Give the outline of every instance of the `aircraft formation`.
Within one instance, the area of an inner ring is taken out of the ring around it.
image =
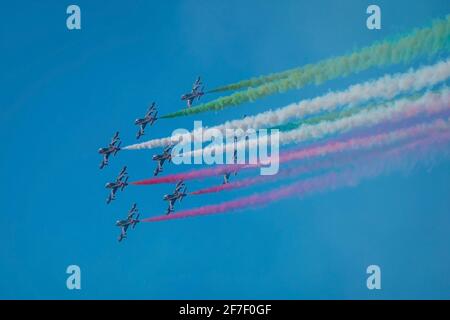
[[[299,144],[296,148],[285,150],[280,158],[287,166],[282,174],[276,177],[276,181],[307,173],[307,176],[259,193],[211,205],[204,205],[171,215],[187,195],[203,194],[252,186],[264,181],[276,182],[262,175],[262,162],[258,163],[262,177],[245,178],[236,183],[227,184],[237,172],[252,167],[240,166],[219,167],[195,170],[129,183],[139,185],[171,182],[176,184],[173,192],[162,197],[163,202],[167,201],[167,215],[151,217],[140,220],[135,204],[125,218],[115,223],[120,229],[119,241],[125,239],[130,226],[134,227],[140,222],[154,222],[227,212],[258,205],[263,205],[289,197],[316,193],[343,187],[353,186],[363,180],[402,168],[405,164],[428,163],[430,155],[437,158],[444,147],[450,147],[450,122],[447,117],[450,95],[447,83],[450,76],[449,58],[444,56],[448,51],[448,31],[450,27],[450,15],[443,19],[437,19],[427,26],[396,37],[385,38],[374,44],[353,50],[351,54],[339,55],[295,68],[226,84],[205,92],[201,77],[196,79],[187,93],[181,95],[181,102],[187,106],[181,110],[159,116],[156,103],[151,103],[142,118],[135,119],[134,123],[138,128],[135,139],[140,139],[151,126],[162,118],[166,119],[222,110],[311,85],[320,86],[326,82],[357,74],[364,70],[389,67],[399,64],[418,63],[420,59],[433,57],[438,61],[400,73],[390,74],[353,84],[344,89],[337,89],[271,110],[216,125],[215,129],[228,138],[227,129],[274,129],[278,131],[277,141],[279,145]],[[156,166],[152,175],[158,176],[172,160],[172,154],[177,147],[169,145],[170,137],[163,137],[123,147],[128,150],[163,148],[162,153],[153,155]],[[124,166],[115,179],[105,185],[108,190],[107,203],[112,203],[128,185],[128,171]],[[99,168],[104,169],[121,149],[120,132],[116,132],[108,145],[98,151],[102,158]],[[223,176],[223,184],[188,192],[185,181],[217,175],[220,171]],[[225,93],[221,97],[196,106],[192,106],[208,93]],[[251,145],[260,148],[259,141],[246,138],[238,144],[245,150]],[[201,153],[217,151],[212,145],[193,149]],[[287,165],[293,161],[302,161],[300,165]],[[235,151],[234,156],[235,163],[241,163],[237,159],[239,154]],[[216,149],[223,153],[229,151],[228,142],[225,150]],[[187,152],[190,157],[198,152]],[[278,173],[278,166],[272,175]]]
[[[124,166],[114,181],[106,183],[105,188],[110,190],[105,202],[109,204],[116,199],[118,191],[123,191],[128,185],[128,177],[127,166]],[[139,217],[137,205],[135,202],[124,219],[116,221],[116,226],[120,228],[120,233],[117,240],[120,242],[127,237],[127,232],[130,226],[134,229],[139,222]],[[152,102],[143,118],[138,118],[133,123],[140,128],[136,134],[136,139],[140,139],[144,135],[147,125],[152,126],[158,119],[158,113],[156,103]],[[99,148],[98,153],[102,155],[102,160],[99,167],[101,170],[108,165],[111,156],[115,156],[120,150],[121,141],[117,130],[107,147]],[[180,181],[175,186],[174,193],[164,195],[162,200],[167,201],[168,205],[166,212],[167,215],[175,211],[175,204],[182,201],[182,199],[188,195],[186,186],[184,181]],[[187,109],[189,108],[205,94],[203,85],[200,77],[198,77],[192,87],[191,91],[181,96],[181,100],[186,102]],[[171,162],[173,144],[165,146],[161,154],[152,155],[152,160],[156,162],[156,167],[154,171],[154,177],[163,171],[163,167],[166,162]],[[238,171],[230,171],[223,174],[223,184],[228,183],[229,179],[232,174],[236,175]],[[237,160],[237,152],[235,149],[234,154],[234,159]]]

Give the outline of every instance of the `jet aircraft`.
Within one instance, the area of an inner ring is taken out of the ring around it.
[[[173,147],[173,145],[169,145],[164,148],[163,153],[158,155],[155,155],[151,158],[155,161],[159,161],[158,162],[156,169],[154,171],[154,176],[156,176],[160,173],[159,172],[163,171],[163,165],[166,160],[170,162],[172,158],[171,151]]]
[[[107,202],[108,205],[112,200],[115,200],[115,196],[116,192],[120,189],[122,192],[128,184],[127,182],[128,180],[127,171],[126,173],[127,167],[125,166],[121,171],[116,179],[116,181],[107,183],[104,188],[110,189],[112,189],[111,190],[106,202]],[[125,180],[122,179],[126,178],[125,179]]]
[[[139,118],[135,120],[135,125],[136,125],[140,126],[139,130],[136,135],[137,140],[138,139],[143,135],[144,135],[145,128],[149,123],[150,127],[157,119],[157,112],[155,103],[154,101],[143,118]]]
[[[101,170],[104,166],[108,165],[109,157],[112,153],[115,156],[120,149],[120,146],[121,142],[119,136],[119,132],[116,132],[110,143],[109,143],[108,147],[104,147],[99,149],[98,151],[103,157],[102,161],[100,165]]]
[[[163,200],[168,201],[169,205],[166,214],[169,214],[174,211],[174,205],[178,199],[181,202],[184,197],[187,196],[187,192],[186,194],[187,189],[183,181],[179,181],[176,186],[173,194],[168,194],[164,195]],[[180,190],[184,187],[183,191]]]
[[[136,202],[129,211],[126,219],[121,220],[117,220],[115,225],[121,228],[121,232],[118,238],[119,243],[122,239],[127,238],[127,231],[130,225],[134,230],[136,224],[140,222],[139,217],[140,216],[137,212],[138,212]],[[136,218],[133,217],[137,213]]]
[[[187,103],[187,107],[190,108],[195,100],[195,99],[200,100],[201,96],[205,95],[204,94],[204,88],[202,84],[201,79],[199,76],[196,81],[194,83],[191,92],[182,95],[181,100],[186,101]]]

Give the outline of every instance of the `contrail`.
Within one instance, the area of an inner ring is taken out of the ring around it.
[[[171,118],[196,114],[208,111],[215,111],[255,100],[273,94],[301,88],[309,84],[320,84],[329,80],[359,72],[374,67],[379,67],[401,63],[408,63],[421,56],[434,56],[441,52],[448,52],[450,48],[449,38],[450,34],[450,14],[445,19],[436,21],[429,27],[418,29],[403,37],[393,40],[386,40],[364,48],[351,54],[329,59],[297,69],[281,73],[280,77],[272,75],[267,78],[263,77],[220,88],[220,91],[243,88],[249,86],[249,88],[191,108],[185,109],[164,116],[161,118]]]
[[[314,125],[304,125],[297,129],[285,132],[279,132],[279,144],[299,143],[310,140],[320,139],[328,135],[346,132],[350,130],[367,126],[374,126],[384,122],[395,122],[416,117],[420,115],[430,115],[445,111],[450,109],[450,92],[447,87],[437,92],[429,92],[417,99],[413,100],[406,98],[395,100],[392,102],[370,110],[363,109],[356,114],[333,121],[324,121]],[[222,144],[210,145],[204,148],[191,151],[176,156],[183,156],[196,157],[201,156],[205,153],[212,153],[233,152],[235,148],[239,150],[257,148],[260,139],[254,139],[248,140],[242,139],[235,144]]]
[[[410,69],[408,72],[391,75],[386,75],[380,78],[351,86],[344,91],[331,92],[315,98],[303,100],[298,103],[294,103],[279,109],[267,111],[253,116],[248,116],[243,119],[228,121],[223,124],[211,127],[220,130],[225,136],[227,129],[241,129],[245,131],[249,129],[255,129],[277,126],[293,119],[301,119],[308,115],[326,111],[330,111],[344,105],[361,103],[376,99],[391,99],[403,93],[417,92],[426,88],[432,87],[447,80],[450,76],[450,59],[428,66],[421,67],[417,70]],[[129,150],[142,149],[148,149],[165,146],[171,143],[186,140],[197,141],[202,140],[203,136],[202,132],[198,130],[187,134],[175,135],[172,137],[166,137],[128,146],[124,148]]]
[[[391,131],[374,134],[366,136],[360,136],[344,139],[340,139],[298,148],[281,153],[279,159],[280,164],[287,162],[302,160],[318,157],[322,157],[342,152],[358,150],[366,150],[375,147],[384,146],[408,139],[416,138],[434,132],[440,132],[450,129],[450,118],[438,119]],[[243,170],[261,167],[259,163],[254,165],[222,165],[215,167],[195,170],[184,173],[174,174],[163,177],[159,177],[133,182],[131,184],[140,185],[148,185],[164,183],[173,183],[182,180],[184,181],[196,179],[201,179],[219,175],[238,170]]]
[[[302,197],[311,194],[343,187],[355,186],[363,180],[394,171],[402,168],[406,162],[410,165],[415,165],[425,162],[438,154],[448,157],[448,145],[450,138],[450,133],[444,133],[421,140],[410,144],[405,148],[398,150],[394,150],[381,157],[360,166],[338,172],[333,172],[314,177],[296,182],[284,187],[269,191],[214,205],[205,206],[176,213],[169,215],[157,216],[141,220],[143,222],[154,222],[206,215],[216,214],[238,210],[251,207],[251,208],[260,207],[279,200],[293,196]]]

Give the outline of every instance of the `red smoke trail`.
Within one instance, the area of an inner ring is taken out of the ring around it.
[[[261,206],[293,195],[302,196],[313,193],[338,188],[336,187],[354,186],[363,179],[373,177],[389,171],[398,167],[405,161],[418,161],[426,159],[429,155],[430,151],[439,151],[439,147],[435,149],[431,148],[432,144],[447,144],[450,139],[450,133],[448,133],[434,135],[395,149],[388,152],[378,158],[376,158],[362,166],[357,166],[337,173],[333,172],[294,183],[288,186],[219,204],[200,207],[169,215],[153,217],[141,220],[143,222],[154,222],[221,213],[249,207]],[[412,155],[415,150],[418,156]]]
[[[357,158],[358,161],[367,161],[387,151],[374,150],[368,153],[347,153],[338,157],[336,156],[328,159],[322,160],[312,163],[302,164],[298,167],[286,169],[282,169],[278,174],[269,176],[259,176],[247,178],[225,184],[205,188],[189,193],[192,195],[197,195],[213,193],[228,190],[232,190],[240,188],[243,188],[261,183],[265,183],[279,180],[283,178],[295,177],[307,173],[311,173],[316,171],[344,166],[346,164],[355,164],[353,163]]]
[[[151,178],[149,179],[133,182],[130,184],[139,185],[149,185],[165,183],[172,183],[177,182],[181,180],[186,181],[186,180],[199,179],[207,177],[221,175],[227,172],[232,172],[253,167],[259,167],[256,165],[245,165],[236,164],[232,165],[222,165],[217,167],[195,170],[185,173],[174,174],[162,177]]]
[[[362,137],[355,137],[342,140],[331,141],[323,144],[309,146],[291,150],[280,154],[278,162],[282,163],[297,160],[301,160],[341,152],[362,149],[367,149],[373,147],[387,144],[415,137],[421,136],[427,133],[438,130],[446,129],[448,122],[441,119],[437,119],[431,123],[419,124],[404,128]],[[261,167],[262,164],[238,164],[234,165],[221,165],[216,167],[194,170],[189,172],[170,175],[163,177],[159,177],[133,182],[134,185],[149,185],[163,183],[173,183],[181,180],[185,181],[187,180],[198,179],[225,174],[227,172],[236,171]]]

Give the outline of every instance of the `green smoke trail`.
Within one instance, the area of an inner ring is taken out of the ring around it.
[[[385,40],[368,47],[363,48],[350,54],[325,60],[299,68],[271,75],[243,81],[226,87],[232,89],[237,89],[252,86],[246,89],[188,109],[184,109],[164,116],[161,118],[171,118],[196,114],[208,111],[214,111],[252,101],[272,94],[284,92],[293,89],[298,89],[308,84],[320,84],[328,80],[358,72],[371,68],[401,63],[407,63],[419,57],[424,56],[432,57],[441,52],[449,53],[450,49],[450,14],[444,20],[437,20],[429,27],[417,29],[406,35],[395,39]]]
[[[354,54],[328,59],[320,62],[325,69],[332,67],[336,63],[340,63],[344,69],[346,64],[353,63],[355,59],[357,60],[361,58],[369,57],[371,55],[371,51],[386,50],[385,46],[390,46],[394,45],[400,48],[397,50],[404,50],[400,47],[416,45],[420,37],[426,37],[429,28],[422,29],[417,29],[403,37],[398,37],[395,39],[385,40],[364,48]],[[279,80],[298,74],[314,72],[316,71],[317,64],[309,64],[304,66],[277,73],[266,75],[245,80],[232,84],[216,88],[209,91],[209,93],[236,90],[248,87],[253,87]],[[450,19],[450,15],[448,15],[445,20],[438,20],[434,22],[432,28],[436,26],[439,30],[439,24],[446,24],[445,28],[448,28],[448,20]],[[398,61],[392,63],[398,63],[403,60],[397,55],[401,52],[395,52],[396,48],[391,52],[399,58]],[[320,84],[320,79],[315,80]],[[363,67],[360,71],[367,68]],[[388,58],[387,54],[384,58]],[[423,45],[422,48],[416,48],[419,49],[423,49]],[[385,55],[388,52],[384,52]],[[382,66],[384,63],[380,63]]]

